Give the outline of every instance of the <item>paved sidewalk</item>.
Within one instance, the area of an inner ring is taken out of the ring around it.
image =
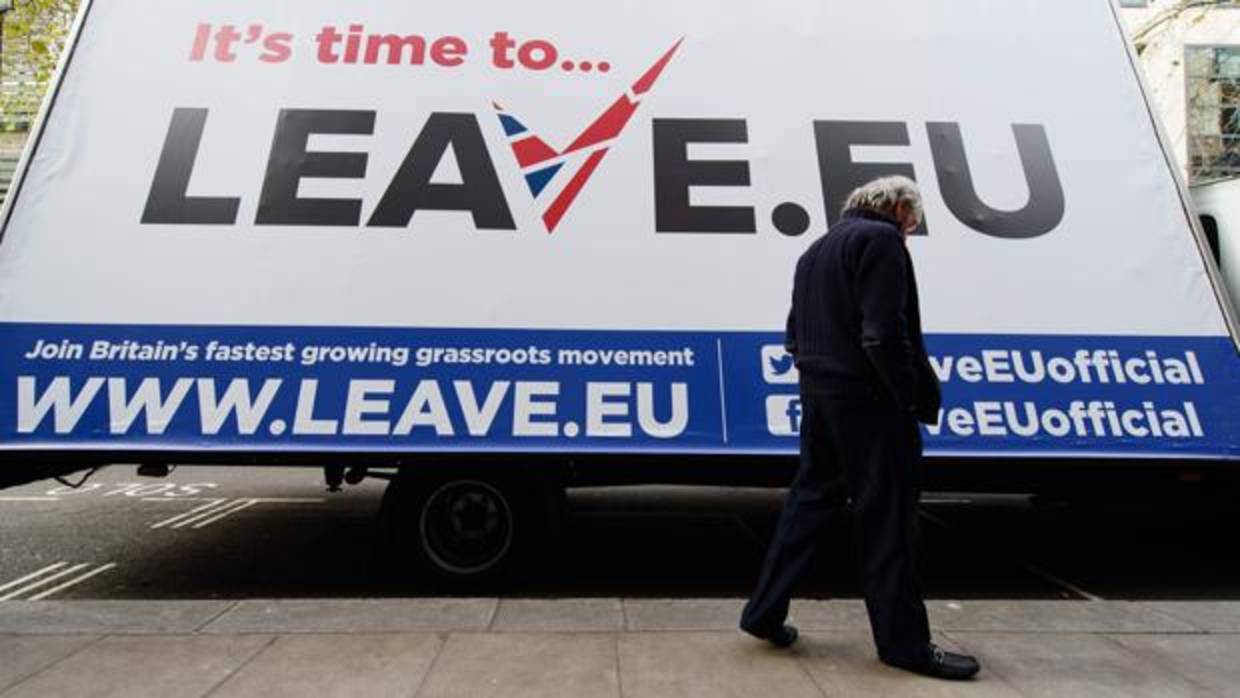
[[[874,658],[860,601],[798,602],[792,611],[804,638],[793,651],[775,651],[734,631],[740,600],[658,600],[360,599],[149,602],[114,601],[0,602],[0,697],[37,696],[403,696],[519,697],[803,696],[1240,696],[1240,602],[1161,603],[1021,601],[931,602],[930,611],[939,642],[979,653],[985,667],[979,680],[964,685],[933,681],[883,667]]]

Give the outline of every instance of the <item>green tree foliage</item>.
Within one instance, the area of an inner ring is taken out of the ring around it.
[[[0,58],[0,130],[17,130],[27,127],[43,98],[58,62],[79,4],[81,0],[14,0],[12,9],[3,15],[3,52]]]

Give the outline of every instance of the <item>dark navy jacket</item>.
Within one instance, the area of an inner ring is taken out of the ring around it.
[[[846,398],[884,397],[924,422],[937,422],[941,399],[940,385],[930,366],[923,339],[916,281],[912,262],[896,222],[878,213],[852,208],[822,237],[813,243],[797,262],[792,307],[788,320],[786,344],[800,372],[802,390],[809,394]]]

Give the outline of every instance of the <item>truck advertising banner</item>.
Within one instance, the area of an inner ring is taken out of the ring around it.
[[[945,386],[944,412],[924,433],[929,455],[1240,458],[1240,360],[1113,8],[1104,0],[1010,0],[727,3],[647,0],[413,3],[246,0],[92,0],[84,10],[70,57],[0,223],[0,448],[14,451],[533,452],[793,454],[801,424],[796,369],[782,344],[796,257],[836,219],[849,190],[881,174],[914,176],[926,197],[926,225],[911,239],[933,367]]]

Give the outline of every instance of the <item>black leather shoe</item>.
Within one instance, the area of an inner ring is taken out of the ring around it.
[[[797,628],[790,624],[783,624],[780,628],[773,633],[763,638],[776,647],[781,649],[790,647],[796,642],[799,636]]]
[[[909,658],[880,656],[881,661],[891,666],[932,677],[949,680],[964,680],[972,678],[981,669],[978,661],[972,656],[945,651],[931,642]]]
[[[799,634],[795,626],[784,623],[773,633],[758,632],[742,625],[741,629],[747,633],[757,638],[768,642],[778,648],[786,648],[791,646],[797,641]]]

